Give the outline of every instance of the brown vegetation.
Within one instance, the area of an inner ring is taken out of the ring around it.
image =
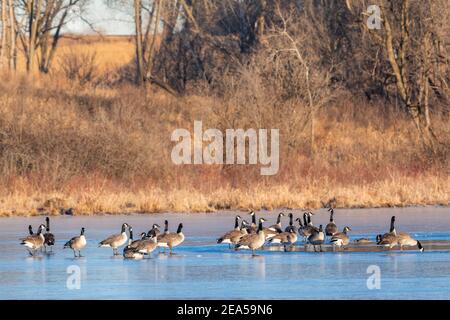
[[[388,5],[378,0],[389,25],[378,32],[367,30],[360,14],[364,9],[361,1],[331,2],[306,1],[301,9],[288,1],[179,1],[180,7],[169,1],[130,1],[137,6],[128,8],[137,16],[137,37],[84,37],[71,35],[57,40],[42,28],[23,29],[17,43],[22,39],[24,55],[17,54],[17,46],[11,47],[11,26],[2,29],[0,64],[3,68],[0,85],[0,215],[32,215],[46,212],[57,214],[61,208],[73,207],[78,214],[178,211],[209,211],[221,209],[276,208],[280,207],[315,208],[335,196],[337,207],[363,207],[450,204],[450,163],[449,88],[448,31],[445,27],[444,1],[438,0],[419,8],[404,0]],[[205,128],[280,128],[280,172],[275,176],[260,176],[259,166],[239,165],[174,165],[171,160],[171,132],[177,128],[191,129],[195,120],[202,120]],[[36,40],[39,65],[33,73],[29,47]],[[170,22],[156,32],[157,21],[178,21],[183,14],[185,25],[179,31]],[[6,21],[12,0],[2,0],[2,21]],[[22,4],[47,5],[49,1],[27,0]],[[27,16],[31,26],[37,17]],[[50,49],[56,40],[58,50]],[[44,14],[38,21],[48,21]]]
[[[74,207],[77,214],[177,211],[207,211],[221,209],[231,209],[293,207],[319,207],[323,201],[336,196],[337,206],[350,207],[398,206],[434,204],[450,204],[450,186],[448,153],[440,158],[430,157],[417,140],[413,126],[405,115],[395,109],[385,108],[381,113],[378,105],[342,101],[320,112],[317,117],[316,139],[317,145],[314,160],[309,156],[309,132],[295,132],[294,117],[277,116],[280,112],[290,114],[290,109],[303,110],[305,106],[271,104],[268,96],[260,89],[256,92],[266,104],[262,105],[247,97],[247,89],[237,93],[232,100],[190,96],[176,98],[149,90],[144,91],[127,85],[111,90],[81,86],[62,79],[49,89],[44,78],[31,84],[25,80],[12,79],[0,85],[0,121],[1,143],[0,214],[30,215],[46,212],[58,213],[60,208]],[[230,122],[241,128],[262,126],[281,128],[281,172],[275,177],[261,177],[258,169],[251,166],[174,166],[169,155],[174,144],[170,140],[171,131],[176,128],[191,128],[194,120],[202,119],[205,126],[220,128]],[[436,127],[446,144],[450,142],[450,131],[445,119],[436,119]],[[216,110],[228,106],[237,112],[227,116]],[[363,117],[357,110],[363,107],[367,110]],[[261,116],[256,118],[252,110],[258,110]]]

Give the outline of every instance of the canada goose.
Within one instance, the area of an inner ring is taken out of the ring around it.
[[[360,239],[356,239],[352,242],[359,244],[363,244],[372,243],[372,241],[368,238],[358,238]]]
[[[304,236],[305,240],[308,239],[315,231],[316,233],[320,230],[318,228],[312,225],[311,218],[311,213],[307,212],[306,211],[303,215],[304,225],[302,231],[302,235]]]
[[[291,229],[287,232],[284,232],[277,235],[270,239],[269,242],[275,244],[281,244],[284,246],[284,250],[287,251],[287,245],[294,245],[298,238],[297,234],[297,230]]]
[[[123,223],[121,230],[121,233],[119,234],[112,235],[99,243],[99,247],[111,247],[113,250],[113,254],[115,255],[119,255],[118,250],[117,252],[118,247],[119,247],[126,243],[128,238],[127,237],[126,231],[129,226],[127,223]]]
[[[388,247],[391,249],[397,245],[398,243],[398,241],[397,236],[391,233],[387,233],[383,235],[377,235],[377,245]]]
[[[395,227],[395,216],[392,216],[391,219],[389,232],[382,235],[377,235],[377,245],[388,247],[391,249],[398,244],[398,242],[397,233]]]
[[[33,256],[35,255],[36,251],[40,249],[44,245],[45,239],[43,233],[44,230],[46,230],[46,226],[43,224],[41,224],[38,229],[38,230],[37,234],[29,235],[28,237],[20,239],[21,241],[21,245],[24,245],[27,249],[30,255]]]
[[[64,245],[63,249],[69,248],[73,250],[74,255],[75,259],[77,257],[76,252],[77,250],[78,252],[78,257],[82,257],[81,253],[81,249],[82,249],[86,246],[87,242],[84,233],[85,233],[85,229],[84,226],[81,230],[80,235],[72,238],[68,241]]]
[[[143,258],[143,254],[137,251],[136,250],[136,243],[141,240],[133,241],[133,230],[131,226],[129,228],[129,237],[128,244],[123,250],[123,254],[124,258],[129,259],[141,259]]]
[[[380,241],[379,241],[381,245],[389,246],[389,248],[393,248],[397,243],[400,247],[400,250],[403,250],[403,246],[417,246],[420,251],[425,251],[420,241],[413,239],[408,233],[404,232],[397,232],[395,228],[395,215],[391,219],[390,232],[382,236]]]
[[[152,237],[156,238],[160,233],[160,229],[159,231],[160,226],[157,224],[153,224],[152,229],[148,231],[147,236],[147,238],[152,238]]]
[[[127,247],[132,248],[136,248],[139,244],[140,242],[145,241],[146,237],[147,239],[147,234],[144,232],[143,231],[140,235],[140,239],[134,240],[133,235],[133,230],[131,226],[129,227],[129,231],[130,237],[129,242]]]
[[[144,240],[139,241],[137,244],[134,248],[135,251],[141,253],[141,254],[150,255],[157,247],[157,241],[156,237],[151,237]]]
[[[297,227],[294,226],[293,214],[291,213],[289,213],[289,225],[285,228],[285,232],[291,232],[289,231],[293,230],[297,233],[298,230]]]
[[[168,233],[164,235],[159,239],[157,239],[158,242],[158,246],[167,247],[169,247],[170,251],[170,254],[172,254],[172,249],[177,246],[181,244],[185,239],[185,237],[183,233],[182,232],[183,225],[181,222],[179,225],[176,233]]]
[[[280,212],[277,217],[277,219],[276,224],[273,225],[268,228],[269,229],[276,232],[280,233],[282,232],[281,225],[281,217],[285,216],[284,215],[284,213]]]
[[[331,208],[327,210],[330,211],[330,219],[328,224],[326,225],[325,229],[325,233],[328,237],[332,236],[337,233],[338,233],[338,229],[337,226],[334,221],[334,210],[335,209]]]
[[[313,229],[312,233],[308,238],[308,242],[312,245],[314,246],[314,251],[316,251],[316,246],[319,246],[320,251],[322,251],[322,247],[321,247],[324,241],[325,237],[325,235],[323,231],[322,225],[321,224],[318,230]]]
[[[33,235],[34,233],[32,229],[32,227],[30,224],[28,227],[29,235]]]
[[[52,248],[55,243],[55,238],[53,234],[51,233],[50,232],[50,221],[49,217],[46,217],[46,232],[44,235],[45,240],[44,245],[45,251],[47,248],[47,246],[49,246],[51,251],[52,251]]]
[[[228,238],[230,243],[234,245],[236,245],[240,240],[243,236],[248,235],[248,233],[247,229],[249,225],[249,224],[246,220],[242,220],[240,229],[239,231],[235,230],[232,231],[224,240]],[[229,243],[227,242],[221,242],[224,243]]]
[[[235,222],[234,229],[226,233],[221,237],[218,240],[217,238],[217,243],[220,244],[222,243],[231,245],[232,244],[231,239],[234,236],[241,235],[241,229],[239,226],[239,221],[241,218],[238,214],[235,218]]]
[[[400,250],[403,250],[403,246],[417,246],[420,251],[422,252],[425,250],[424,249],[421,243],[417,240],[413,238],[407,233],[403,232],[399,232],[397,236],[397,240],[400,247]]]
[[[256,234],[250,234],[246,235],[241,238],[236,246],[237,249],[251,249],[252,251],[252,255],[255,256],[254,252],[255,250],[260,248],[264,245],[265,239],[265,235],[263,229],[263,224],[266,220],[264,218],[260,218],[258,228]]]
[[[348,245],[350,241],[349,240],[348,232],[352,230],[347,226],[345,228],[344,226],[343,232],[339,233],[339,232],[334,234],[331,239],[330,241],[333,246],[343,247]]]

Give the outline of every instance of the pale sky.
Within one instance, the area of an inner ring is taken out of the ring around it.
[[[104,34],[113,35],[134,34],[134,29],[131,12],[128,8],[120,9],[111,9],[105,4],[106,0],[93,0],[87,9],[88,13],[86,17],[89,22],[94,26],[96,30],[101,32]],[[92,29],[84,22],[80,19],[75,19],[66,24],[65,32],[76,33],[93,33]]]

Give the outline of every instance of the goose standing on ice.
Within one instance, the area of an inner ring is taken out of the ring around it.
[[[398,244],[398,240],[397,233],[395,227],[395,216],[392,216],[391,219],[389,232],[382,235],[377,235],[377,245],[383,246],[388,248],[391,249]]]
[[[277,235],[270,239],[269,240],[270,243],[275,244],[280,244],[284,246],[284,251],[287,251],[287,246],[289,245],[292,247],[294,245],[298,238],[297,233],[297,231],[291,228],[288,232],[284,232]]]
[[[77,256],[76,251],[78,251],[78,257],[82,257],[81,252],[82,249],[86,246],[87,242],[84,234],[85,232],[85,228],[83,227],[82,226],[81,231],[79,236],[74,237],[65,243],[63,249],[69,248],[73,250],[74,255],[75,259]]]
[[[217,243],[220,244],[229,244],[229,247],[231,247],[232,241],[231,243],[231,238],[234,236],[241,234],[241,230],[239,226],[239,220],[243,219],[238,215],[235,218],[235,220],[234,229],[226,233],[221,237],[217,239]]]
[[[400,250],[403,250],[403,247],[406,246],[417,246],[420,251],[422,252],[425,250],[424,249],[421,243],[417,240],[411,237],[411,235],[405,232],[398,232],[397,235],[397,240],[399,247],[400,245]]]
[[[131,226],[128,228],[129,232],[129,237],[128,244],[123,250],[123,257],[127,259],[141,259],[143,258],[143,254],[135,250],[137,244],[140,240],[133,241],[133,230]]]
[[[323,231],[322,225],[321,224],[318,230],[313,230],[312,234],[308,237],[308,240],[309,244],[313,245],[314,249],[315,253],[316,251],[316,246],[319,246],[320,252],[322,252],[322,244],[323,244],[325,239],[325,235]]]
[[[44,245],[45,252],[47,250],[47,246],[50,247],[50,251],[52,251],[52,247],[54,246],[55,242],[55,238],[53,234],[51,233],[50,232],[50,221],[49,217],[46,217],[46,232],[44,235],[45,240]]]
[[[126,231],[129,227],[128,223],[124,223],[121,229],[121,233],[119,234],[112,235],[99,243],[99,247],[109,247],[113,249],[113,254],[115,255],[119,255],[118,251],[117,250],[118,248],[126,243],[128,238],[126,232]]]
[[[239,230],[234,230],[229,232],[223,236],[219,239],[218,240],[218,243],[229,243],[231,247],[231,245],[236,245],[242,237],[248,234],[247,228],[249,224],[246,220],[242,220],[241,223]],[[219,242],[221,239],[223,241]]]
[[[184,234],[182,232],[183,225],[181,222],[179,225],[176,233],[167,233],[157,240],[158,244],[156,245],[166,248],[167,246],[170,250],[170,254],[172,254],[173,248],[179,245],[184,242],[185,238]]]
[[[264,218],[260,218],[258,228],[255,234],[249,234],[241,238],[236,246],[237,249],[248,249],[252,250],[252,255],[255,256],[255,251],[263,246],[265,241],[265,235],[263,229],[263,224],[266,220]]]
[[[313,233],[317,233],[319,230],[317,227],[313,226],[311,219],[311,217],[312,213],[308,212],[305,212],[303,215],[304,225],[302,230],[302,234],[305,240],[306,241]]]
[[[344,226],[343,232],[339,233],[339,232],[334,234],[331,239],[330,241],[334,248],[335,247],[343,247],[348,245],[350,241],[348,234],[349,230],[350,232],[351,230],[347,225],[345,228]]]
[[[139,253],[145,255],[150,255],[156,249],[157,245],[157,241],[156,237],[151,237],[143,240],[138,241],[134,246],[134,250]]]
[[[43,224],[41,224],[38,229],[38,230],[37,234],[29,235],[28,237],[20,239],[21,241],[21,245],[24,245],[27,249],[30,255],[34,256],[37,251],[43,247],[45,240],[43,233],[44,230],[46,230],[46,226]]]

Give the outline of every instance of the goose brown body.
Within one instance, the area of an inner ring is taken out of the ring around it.
[[[30,255],[34,255],[36,252],[38,250],[44,246],[45,240],[43,233],[44,230],[46,230],[46,226],[42,224],[39,228],[37,234],[30,235],[24,238],[20,239],[21,241],[21,245],[25,246],[29,251]]]

